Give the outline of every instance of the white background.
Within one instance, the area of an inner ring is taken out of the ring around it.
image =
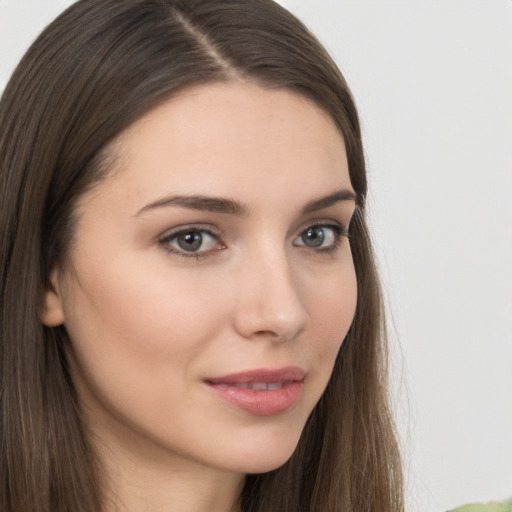
[[[416,512],[442,511],[465,502],[499,499],[512,495],[512,0],[282,0],[283,4],[302,18],[333,54],[353,89],[361,114],[370,173],[372,223],[390,317],[397,413],[408,477],[408,510]],[[16,63],[40,29],[71,2],[64,0],[0,0],[0,91]]]

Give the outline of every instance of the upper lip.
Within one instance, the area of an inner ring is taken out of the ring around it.
[[[271,383],[291,381],[302,381],[307,373],[302,368],[294,366],[290,366],[276,369],[270,369],[260,368],[231,374],[219,377],[209,378],[205,381],[210,384],[241,384],[254,382],[263,383]]]

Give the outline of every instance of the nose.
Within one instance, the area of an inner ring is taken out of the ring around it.
[[[306,327],[308,318],[308,313],[300,294],[300,283],[291,268],[284,253],[255,256],[252,260],[239,269],[237,287],[237,304],[235,310],[235,328],[239,334],[248,339],[267,339],[277,342],[284,342],[295,339]]]

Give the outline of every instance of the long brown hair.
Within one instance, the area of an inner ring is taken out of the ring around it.
[[[48,328],[40,324],[39,313],[50,270],[64,261],[73,232],[73,212],[78,198],[105,176],[109,169],[107,144],[130,124],[178,90],[194,84],[244,79],[266,87],[291,89],[311,99],[333,118],[345,140],[351,180],[359,201],[350,236],[358,284],[358,300],[355,318],[339,355],[328,388],[308,420],[298,446],[288,463],[267,474],[249,475],[241,498],[243,512],[396,512],[403,509],[400,462],[389,409],[386,382],[386,358],[379,286],[365,219],[366,177],[358,116],[346,82],[327,53],[301,22],[271,0],[80,0],[49,25],[24,56],[8,84],[0,103],[0,353],[1,376],[0,399],[0,509],[4,512],[99,512],[102,508],[101,487],[93,453],[82,426],[79,404],[69,375],[64,348],[69,341],[64,327]]]

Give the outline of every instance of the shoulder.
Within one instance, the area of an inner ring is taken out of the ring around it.
[[[469,504],[453,510],[447,512],[512,512],[512,498],[502,502],[493,502],[486,504]]]

